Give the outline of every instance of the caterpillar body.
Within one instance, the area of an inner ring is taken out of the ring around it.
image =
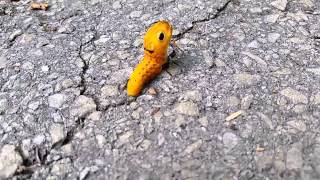
[[[127,86],[127,94],[130,96],[138,96],[141,92],[145,84],[147,83],[161,73],[162,67],[167,61],[167,51],[172,35],[172,27],[169,22],[165,21],[158,21],[151,26],[147,31],[144,37],[144,56],[140,62],[136,67],[130,76]]]

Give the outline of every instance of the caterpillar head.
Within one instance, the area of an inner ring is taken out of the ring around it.
[[[159,21],[151,25],[151,26],[147,31],[144,37],[144,47],[145,53],[151,56],[162,56],[166,54],[167,53],[167,49],[169,45],[172,35],[172,27],[169,22],[165,21]]]

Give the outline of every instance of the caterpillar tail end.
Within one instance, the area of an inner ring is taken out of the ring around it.
[[[137,96],[141,93],[142,89],[142,88],[134,84],[133,84],[131,80],[129,80],[127,86],[127,95],[130,96],[136,97]]]

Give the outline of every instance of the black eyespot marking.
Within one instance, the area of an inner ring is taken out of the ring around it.
[[[164,38],[164,34],[162,33],[160,33],[159,38],[159,40],[163,40]]]

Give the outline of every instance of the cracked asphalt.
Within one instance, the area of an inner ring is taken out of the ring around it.
[[[165,0],[161,2],[129,0],[110,1],[92,0],[48,0],[49,10],[30,10],[30,0],[20,0],[16,1],[2,0],[0,4],[0,179],[194,179],[260,179],[320,179],[320,135],[319,131],[320,107],[320,0],[223,0],[209,1]],[[173,38],[181,50],[169,49],[170,59],[168,67],[153,81],[144,88],[142,95],[136,98],[126,96],[126,83],[130,74],[143,55],[143,35],[151,23],[162,19],[170,21],[174,27]]]

